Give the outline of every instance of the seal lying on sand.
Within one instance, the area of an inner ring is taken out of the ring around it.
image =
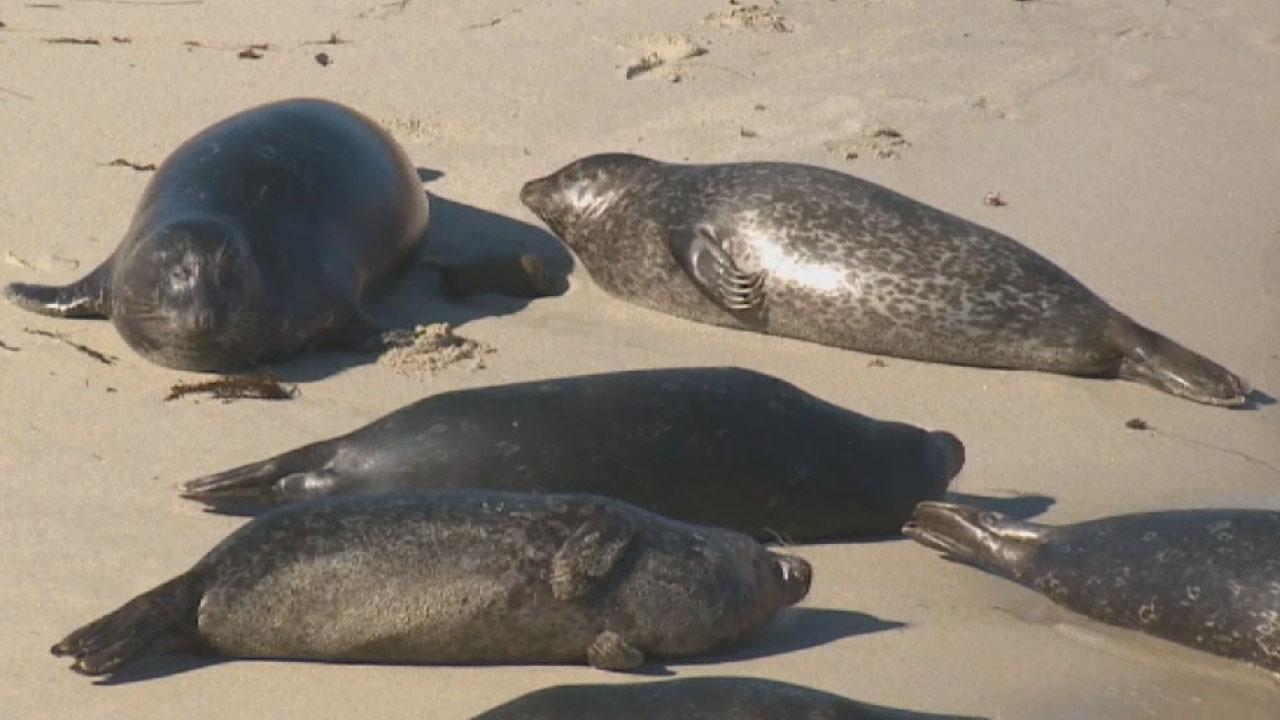
[[[851,720],[967,720],[960,716],[907,711],[854,701],[837,695],[783,682],[749,677],[701,677],[668,681],[628,684],[557,686],[533,692],[477,716],[471,720],[630,720],[638,718],[649,720]]]
[[[128,231],[112,255],[85,278],[64,287],[12,284],[3,291],[11,301],[34,312],[65,317],[109,317],[126,342],[149,360],[170,367],[201,371],[227,370],[286,355],[319,343],[347,346],[365,345],[379,334],[361,311],[365,291],[386,281],[411,258],[424,239],[428,221],[427,202],[414,166],[388,134],[367,118],[346,107],[323,100],[297,99],[262,105],[227,118],[191,138],[165,160],[147,186]]]
[[[681,520],[726,527],[762,537],[779,534],[799,541],[897,532],[919,500],[939,498],[963,463],[963,445],[950,434],[865,417],[822,401],[779,379],[737,368],[680,368],[601,374],[450,392],[420,400],[349,434],[186,483],[184,497],[240,512],[322,495],[391,492],[405,489],[463,487],[546,492],[585,492],[615,497]]]
[[[1048,260],[1010,238],[861,179],[818,167],[779,163],[700,165],[667,164],[635,155],[611,154],[588,157],[524,186],[520,198],[575,252],[594,280],[609,293],[642,306],[692,320],[759,331],[869,352],[938,362],[1127,378],[1194,401],[1218,405],[1241,405],[1250,387],[1233,373],[1127,318]]]
[[[1040,592],[1057,603],[1102,622],[1141,631],[1208,652],[1252,663],[1280,673],[1280,512],[1257,510],[1185,510],[1118,516],[1078,524],[1053,527],[1011,520],[998,514],[958,505],[924,502],[903,532],[926,546],[947,552],[947,556],[1013,579]]]
[[[201,649],[232,657],[432,663],[509,662],[587,662],[602,669],[632,670],[650,656],[671,657],[697,654],[747,636],[808,593],[812,569],[801,558],[774,554],[743,534],[675,522],[614,500],[584,495],[543,495],[466,491],[436,491],[386,496],[334,498],[282,508],[252,521],[228,537],[187,572],[134,599],[112,613],[70,634],[51,649],[55,655],[75,657],[73,669],[88,674],[109,673],[157,641],[187,638]]]

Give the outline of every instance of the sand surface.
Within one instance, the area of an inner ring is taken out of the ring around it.
[[[432,180],[434,251],[447,256],[490,245],[521,245],[567,267],[568,259],[516,197],[520,184],[589,152],[624,149],[674,161],[789,159],[850,171],[1009,234],[1052,258],[1130,315],[1230,367],[1272,396],[1280,392],[1280,6],[1273,0],[1049,0],[984,2],[809,0],[731,4],[728,0],[406,0],[384,3],[232,0],[158,3],[8,0],[0,8],[0,281],[70,282],[114,249],[149,174],[107,162],[157,163],[182,140],[219,118],[263,101],[306,95],[343,101],[384,122]],[[0,304],[0,718],[462,718],[546,684],[628,679],[578,667],[366,667],[301,663],[153,661],[110,687],[73,674],[47,650],[64,633],[183,570],[242,520],[210,515],[176,497],[177,483],[348,430],[420,396],[455,388],[637,367],[734,364],[778,375],[821,397],[870,415],[952,430],[967,442],[969,462],[956,487],[966,493],[1052,499],[1041,520],[1065,522],[1151,508],[1233,506],[1280,508],[1280,408],[1271,403],[1234,411],[1194,405],[1134,384],[940,366],[872,356],[687,323],[610,300],[577,266],[567,295],[531,302],[442,299],[431,269],[410,272],[381,313],[411,323],[445,321],[493,349],[479,369],[461,365],[415,380],[358,356],[316,353],[275,367],[300,390],[292,402],[163,400],[171,384],[201,377],[153,366],[128,349],[108,322],[46,319]],[[816,567],[813,594],[732,661],[670,665],[672,675],[751,674],[792,681],[879,703],[1000,718],[1276,718],[1280,684],[1263,672],[1073,618],[1029,591],[898,541],[798,548]],[[109,365],[30,329],[58,332],[114,359]],[[1137,416],[1153,430],[1125,428]]]

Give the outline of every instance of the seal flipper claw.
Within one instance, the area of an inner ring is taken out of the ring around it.
[[[264,460],[191,480],[183,485],[181,497],[216,507],[234,506],[263,509],[291,502],[332,494],[337,479],[323,470],[334,454],[331,441],[322,441]]]
[[[109,304],[108,295],[108,285],[112,262],[108,260],[79,280],[64,286],[56,286],[22,283],[7,284],[3,289],[3,296],[12,303],[26,310],[48,316],[74,318],[107,318]]]
[[[741,270],[717,240],[709,229],[701,226],[689,236],[673,235],[669,239],[671,252],[702,293],[719,306],[732,312],[740,312],[752,310],[762,305],[765,299],[764,283],[766,278],[766,272],[749,273]]]
[[[164,637],[190,635],[196,628],[199,594],[196,580],[187,572],[131,600],[115,611],[73,632],[50,649],[54,656],[74,656],[73,671],[88,675],[101,675],[110,673]]]
[[[630,518],[602,507],[597,507],[597,512],[582,523],[565,541],[552,558],[550,580],[554,596],[564,601],[580,596],[588,590],[591,580],[602,578],[614,567],[630,545],[635,535],[636,529]]]
[[[589,663],[599,669],[615,671],[630,671],[644,664],[644,653],[634,645],[630,643],[615,632],[606,630],[600,633],[588,647],[586,652]]]

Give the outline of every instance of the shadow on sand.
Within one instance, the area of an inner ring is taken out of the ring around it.
[[[388,330],[411,329],[419,325],[442,322],[458,327],[479,318],[513,314],[525,308],[534,298],[501,296],[486,294],[463,297],[453,294],[441,280],[439,265],[465,264],[483,257],[533,254],[542,259],[554,296],[567,291],[567,277],[575,265],[572,256],[556,238],[544,230],[522,221],[428,192],[430,206],[430,220],[427,240],[415,261],[383,291],[368,296],[366,310],[378,324]],[[317,349],[270,364],[271,372],[283,381],[306,382],[324,378],[351,367],[374,362],[377,355],[327,349]],[[442,176],[442,172],[419,167],[419,176],[427,183]]]
[[[1010,491],[1009,496],[995,496],[979,495],[957,492],[947,492],[944,497],[945,502],[967,505],[1002,514],[1016,520],[1023,521],[1029,520],[1044,513],[1057,502],[1053,497],[1036,494],[1023,494]]]

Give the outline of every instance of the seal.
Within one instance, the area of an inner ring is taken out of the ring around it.
[[[472,720],[630,720],[640,717],[656,720],[870,720],[981,720],[971,716],[946,715],[897,709],[862,702],[798,685],[753,677],[699,677],[666,681],[624,684],[564,685],[535,691],[476,716]]]
[[[238,529],[186,572],[67,636],[52,648],[54,655],[75,657],[74,671],[107,675],[158,642],[188,639],[204,650],[230,657],[426,663],[525,662],[585,662],[606,670],[631,670],[649,658],[695,655],[743,638],[807,595],[812,568],[799,557],[774,554],[743,534],[675,522],[614,500],[584,495],[543,495],[470,491],[436,491],[372,497],[340,497],[280,508]]]
[[[1208,652],[1258,665],[1273,672],[1280,672],[1280,511],[1222,509],[1169,511],[1111,517],[1083,523],[1053,527],[1011,520],[998,514],[958,505],[924,502],[903,532],[925,546],[945,552],[948,557],[1014,579],[1072,610],[1105,623],[1136,630]]]
[[[605,154],[583,158],[546,177],[525,183],[520,197],[578,257],[596,283],[615,297],[686,319],[790,337],[867,352],[943,363],[1126,378],[1196,402],[1227,406],[1243,404],[1250,388],[1240,377],[1121,314],[1062,269],[1015,240],[872,183],[828,169],[784,162],[699,165],[668,164],[635,155]]]
[[[919,500],[940,498],[964,461],[963,444],[952,435],[870,418],[825,402],[777,378],[738,368],[670,368],[572,377],[443,393],[415,402],[350,433],[186,483],[183,496],[226,510],[250,513],[273,505],[329,495],[394,492],[409,489],[468,487],[513,491],[590,493],[614,497],[680,520],[730,528],[761,538],[780,536],[802,541],[897,533]]]
[[[425,241],[429,207],[414,167],[392,138],[368,118],[342,105],[317,99],[294,99],[259,106],[224,119],[186,141],[165,160],[146,187],[125,237],[107,260],[80,281],[61,287],[13,283],[3,290],[7,298],[23,308],[48,315],[68,317],[109,317],[126,342],[146,358],[164,366],[197,371],[225,371],[290,354],[319,343],[358,348],[379,335],[361,308],[366,291],[387,282]]]

